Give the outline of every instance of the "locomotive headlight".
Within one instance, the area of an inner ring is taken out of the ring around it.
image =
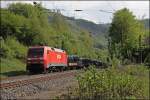
[[[43,57],[41,60],[40,58],[40,63],[44,63]]]
[[[27,58],[27,60],[31,60],[31,58]]]
[[[45,63],[42,61],[40,61],[40,63]]]
[[[41,58],[38,59],[43,60],[42,56]]]

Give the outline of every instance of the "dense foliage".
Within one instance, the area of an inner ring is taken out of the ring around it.
[[[143,66],[133,66],[129,65],[131,66],[125,66],[121,68],[119,68],[116,66],[106,69],[101,69],[99,70],[93,67],[91,67],[88,69],[87,69],[81,74],[77,76],[78,85],[77,89],[70,89],[70,91],[71,93],[63,97],[66,99],[89,99],[95,100],[104,99],[108,100],[109,99],[113,99],[117,100],[124,99],[149,99],[149,83],[148,79],[149,79],[148,69]]]
[[[114,13],[114,15],[109,31],[109,40],[108,38],[109,44],[109,49],[111,56],[116,56],[118,58],[125,59],[130,59],[132,55],[133,52],[131,51],[141,48],[142,45],[145,45],[145,38],[147,38],[148,34],[145,29],[142,23],[136,19],[134,15],[126,8],[119,10]]]
[[[98,51],[97,52],[94,48],[93,39],[88,31],[85,30],[76,25],[76,28],[72,26],[70,22],[61,14],[60,13],[52,12],[51,11],[44,8],[39,4],[34,5],[28,4],[18,3],[14,3],[16,4],[11,4],[6,8],[2,8],[0,9],[1,13],[1,27],[0,39],[1,43],[0,56],[6,60],[17,59],[23,63],[25,60],[27,52],[27,48],[30,46],[39,45],[45,45],[53,47],[60,48],[66,50],[68,54],[75,54],[82,57],[93,58],[103,58],[96,55]],[[1,61],[2,65],[6,65],[7,67],[7,64],[5,64],[4,60]],[[1,66],[4,67],[6,66]]]
[[[33,6],[29,4],[24,4],[19,3],[15,4],[11,4],[7,9],[3,9],[1,8],[2,17],[1,22],[1,33],[2,39],[6,42],[8,37],[10,36],[15,37],[18,42],[25,46],[38,45],[46,45],[59,48],[62,48],[68,51],[69,54],[77,54],[80,56],[86,56],[93,57],[94,53],[92,49],[93,47],[92,39],[87,31],[81,29],[76,32],[73,32],[71,28],[65,19],[61,14],[57,13],[50,13],[46,12],[46,10],[39,5]],[[51,20],[48,19],[49,16],[51,16]],[[3,55],[5,54],[4,52]]]

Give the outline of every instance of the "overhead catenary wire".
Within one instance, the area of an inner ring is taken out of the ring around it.
[[[108,10],[100,9],[71,9],[69,10],[57,8],[55,5],[55,2],[53,2],[53,8],[55,9],[48,9],[54,12],[58,11],[62,11],[67,12],[65,11],[69,12],[79,12],[83,11],[81,12],[86,11],[98,11],[106,13],[112,13],[116,12],[116,11],[108,1],[107,2],[110,7],[111,7],[112,11]],[[146,10],[144,9],[140,9],[141,10]],[[138,9],[134,9],[134,10],[138,10]],[[34,1],[34,3],[35,3],[35,2]],[[69,16],[69,13],[68,14]],[[74,13],[74,14],[75,14],[76,13]]]
[[[109,5],[114,12],[116,11],[107,0],[108,7]]]
[[[75,11],[73,12],[78,12],[91,11],[98,11],[106,13],[115,13],[112,11],[100,9],[96,10],[87,10],[79,9],[69,10],[59,9],[59,10],[63,11],[67,11],[70,12],[68,11],[72,12]],[[51,10],[53,9],[48,9]]]

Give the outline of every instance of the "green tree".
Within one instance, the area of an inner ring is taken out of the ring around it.
[[[143,36],[143,31],[144,33],[143,28],[144,30],[143,26],[130,11],[126,8],[119,10],[116,12],[114,14],[113,18],[109,31],[110,41],[109,39],[110,44],[110,48],[111,48],[113,52],[111,53],[116,55],[114,56],[120,57],[120,55],[124,57],[122,58],[128,58],[132,55],[131,54],[132,49],[138,48],[139,44],[139,37],[142,36]]]
[[[59,13],[55,13],[53,16],[51,23],[51,26],[56,29],[58,29],[55,31],[62,33],[70,32],[69,31],[69,26],[67,22],[66,22],[64,17],[60,14]]]

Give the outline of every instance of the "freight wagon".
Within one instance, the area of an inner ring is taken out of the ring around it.
[[[76,55],[68,55],[68,69],[78,69],[83,68],[83,65],[81,59]]]

